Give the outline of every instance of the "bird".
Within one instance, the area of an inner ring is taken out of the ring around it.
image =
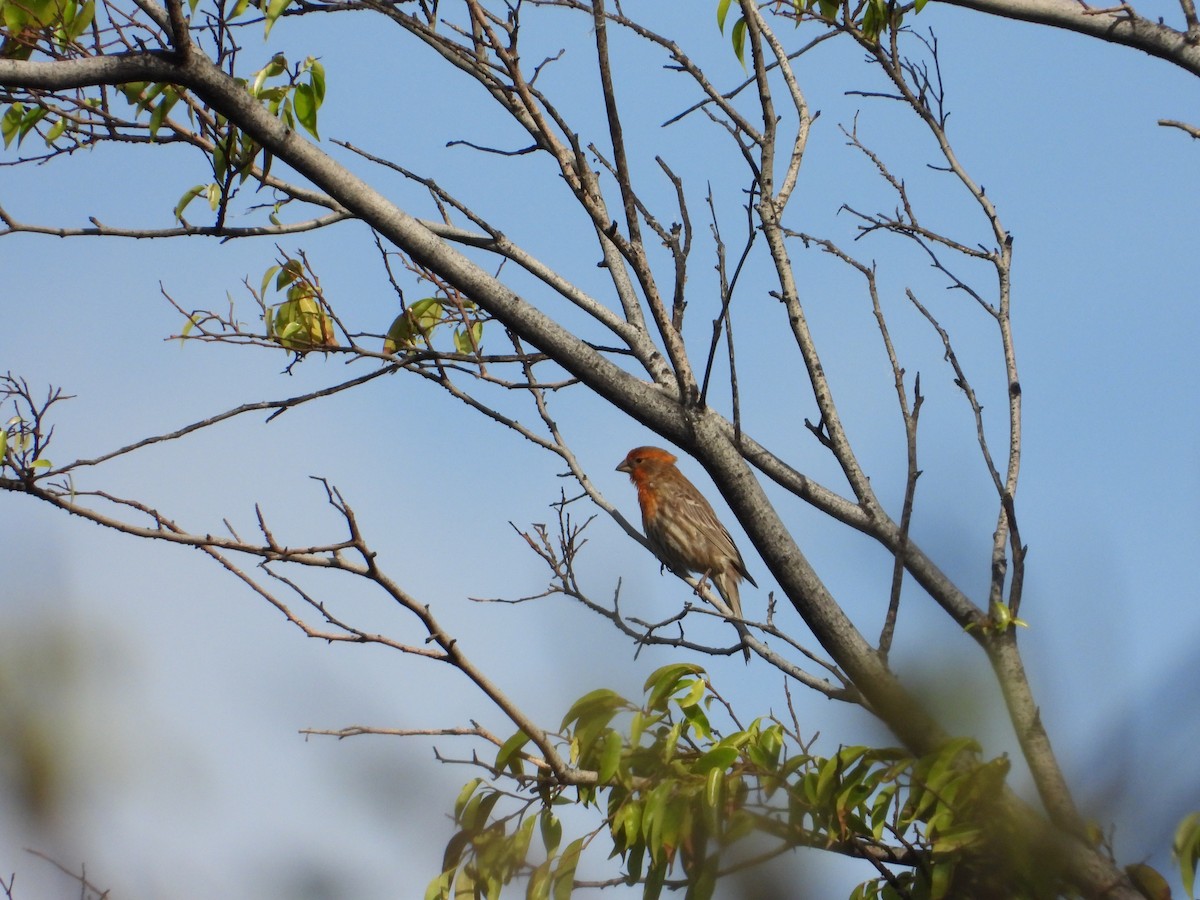
[[[677,457],[660,447],[643,446],[631,450],[615,471],[627,473],[636,488],[646,537],[652,550],[663,564],[677,573],[696,573],[711,580],[730,611],[739,619],[743,618],[739,586],[743,579],[758,587],[747,570],[742,556],[726,528],[721,524],[711,506],[702,494],[676,467]],[[751,653],[745,643],[746,629],[740,622],[733,622],[743,639],[743,654],[748,662]]]

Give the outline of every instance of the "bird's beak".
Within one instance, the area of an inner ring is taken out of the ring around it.
[[[631,468],[628,461],[624,461],[616,467],[615,471],[622,472],[627,474],[631,472]]]

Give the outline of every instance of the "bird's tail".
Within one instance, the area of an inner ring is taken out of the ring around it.
[[[742,609],[740,601],[739,578],[737,573],[723,572],[713,576],[712,581],[727,606],[737,619],[743,618]],[[750,661],[751,655],[748,643],[748,632],[745,626],[739,621],[731,622],[737,630],[741,639],[743,653],[746,663]]]

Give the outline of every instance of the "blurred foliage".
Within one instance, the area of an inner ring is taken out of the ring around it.
[[[80,646],[70,633],[48,626],[32,629],[14,626],[11,619],[0,647],[0,793],[11,811],[34,824],[53,825],[60,814],[69,775],[68,758],[78,743],[70,725],[67,708],[78,692]]]
[[[0,23],[3,29],[3,40],[0,44],[0,58],[29,60],[40,43],[54,52],[63,53],[92,25],[95,15],[95,0],[0,0]],[[9,133],[5,128],[5,147],[9,142]]]
[[[686,898],[711,898],[718,879],[746,862],[751,837],[768,837],[777,844],[767,857],[798,847],[827,848],[877,861],[880,876],[855,888],[852,899],[987,897],[1000,871],[1007,898],[1059,896],[1054,864],[1035,854],[997,806],[1010,765],[1005,757],[982,762],[976,742],[957,738],[930,756],[915,758],[900,749],[845,746],[830,756],[813,755],[796,732],[771,716],[740,725],[696,664],[678,663],[659,668],[646,682],[640,705],[604,688],[584,695],[566,712],[557,740],[577,771],[596,773],[596,782],[563,790],[534,754],[525,752],[530,738],[519,731],[503,744],[492,767],[493,779],[475,778],[464,787],[453,809],[457,830],[445,850],[441,874],[429,885],[425,900],[500,896],[501,888],[519,876],[528,878],[526,897],[564,899],[573,893],[581,855],[595,839],[623,861],[626,884],[642,883],[645,898],[659,897],[664,888],[683,888]],[[577,804],[600,812],[602,823],[595,831],[566,841],[556,809]],[[713,722],[718,717],[727,723],[724,733]]]
[[[1194,897],[1197,868],[1200,863],[1200,812],[1193,812],[1183,819],[1177,829],[1173,843],[1173,854],[1179,865],[1184,890],[1188,898]]]
[[[622,861],[626,884],[642,883],[646,898],[680,886],[688,899],[712,897],[718,878],[746,860],[750,837],[770,836],[778,853],[797,847],[820,847],[874,860],[880,875],[854,889],[852,899],[989,897],[1002,877],[1005,896],[1039,898],[1059,895],[1055,866],[1007,823],[996,807],[1009,769],[1007,759],[980,760],[980,746],[966,738],[950,741],[935,754],[918,758],[898,749],[845,745],[829,756],[814,755],[797,731],[771,716],[741,724],[696,664],[678,663],[661,668],[648,678],[640,704],[604,688],[590,692],[570,707],[556,737],[577,772],[595,773],[595,782],[564,789],[527,748],[530,737],[519,731],[501,746],[489,777],[468,781],[454,805],[455,834],[445,849],[441,872],[426,892],[427,899],[499,896],[503,886],[523,877],[529,898],[568,898],[575,890],[580,859],[596,839]],[[68,644],[36,648],[24,639],[6,646],[0,660],[0,775],[6,790],[32,819],[52,816],[62,779],[61,748],[71,744],[52,719],[53,705],[27,691],[27,678],[52,686],[70,679]],[[213,180],[187,188],[172,210],[180,223],[192,202],[202,197],[220,222],[235,190],[249,180],[267,181],[272,157],[256,141],[177,85],[134,81],[115,88],[130,108],[119,121],[108,107],[99,114],[107,126],[136,128],[153,142],[184,130],[205,153]],[[335,316],[305,260],[286,258],[266,271],[259,292],[267,338],[297,353],[338,346]],[[95,0],[0,0],[0,58],[23,60],[87,55],[76,43],[96,24]],[[238,79],[248,93],[285,126],[320,139],[317,116],[327,94],[325,68],[311,56],[295,64],[277,52],[249,78]],[[387,329],[382,351],[391,354],[432,347],[435,331],[448,329],[458,355],[480,355],[483,319],[471,302],[434,295],[407,305]],[[71,150],[95,121],[78,114],[98,106],[99,97],[80,97],[74,116],[40,96],[13,97],[0,114],[0,138],[6,148],[38,133],[47,147]],[[878,41],[928,2],[793,0],[795,14]],[[17,415],[0,429],[0,459],[23,470],[51,467],[39,454],[33,418]],[[1180,823],[1173,847],[1187,896],[1192,897],[1200,854],[1200,812]],[[262,21],[265,40],[291,0],[236,0],[220,9],[221,22]],[[747,20],[730,14],[733,0],[718,0],[716,19],[741,64],[746,65]],[[602,822],[596,830],[568,840],[556,811],[566,805],[596,810]],[[1146,897],[1170,897],[1162,875],[1143,864],[1126,869]],[[992,622],[998,631],[1026,624],[997,603]],[[188,126],[171,121],[176,109],[186,114]],[[283,300],[265,303],[271,285]]]

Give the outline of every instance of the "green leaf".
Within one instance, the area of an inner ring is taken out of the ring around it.
[[[641,900],[657,900],[661,895],[667,873],[667,864],[665,860],[659,863],[655,863],[647,874]]]
[[[139,94],[136,101],[136,109],[139,113],[144,111],[149,108],[151,104],[165,89],[167,85],[160,83],[154,83],[149,85],[143,90]]]
[[[267,269],[263,277],[260,288],[260,298],[265,296],[268,285],[273,277],[280,271],[281,266],[275,265]]]
[[[746,65],[744,56],[746,32],[747,27],[745,19],[741,18],[735,23],[731,32],[731,40],[736,57],[745,69]]]
[[[535,869],[531,874],[526,893],[526,900],[549,900],[551,881],[550,874],[552,859],[548,859]]]
[[[417,333],[426,336],[441,322],[443,314],[443,306],[437,298],[426,298],[409,305],[409,313]]]
[[[476,790],[482,782],[482,778],[476,777],[467,783],[461,790],[456,800],[454,807],[454,817],[457,821],[461,815],[463,810]]]
[[[521,768],[518,753],[530,740],[529,736],[519,730],[504,742],[497,755],[495,763],[495,769],[502,770],[509,766],[511,762],[516,761],[517,767],[513,774],[519,774]]]
[[[64,16],[64,44],[76,41],[90,26],[95,16],[95,5],[94,0],[87,0],[80,6],[72,2],[69,8],[69,16]]]
[[[624,747],[624,739],[619,732],[612,730],[606,734],[604,747],[601,754],[598,776],[600,784],[608,784],[616,773],[620,764]]]
[[[931,885],[930,890],[930,900],[942,900],[947,897],[952,884],[956,865],[954,861],[943,861],[934,864],[930,876]]]
[[[265,82],[270,78],[276,77],[286,71],[288,63],[285,55],[277,52],[266,65],[255,73],[255,78],[249,91],[252,95],[261,99],[263,98]]]
[[[454,889],[454,900],[476,900],[484,896],[479,889],[475,874],[470,867],[465,867],[457,873]]]
[[[977,844],[982,836],[982,829],[976,825],[961,824],[940,831],[933,843],[933,853],[938,854],[947,854]]]
[[[630,731],[630,746],[635,748],[639,746],[644,729],[655,721],[653,717],[646,716],[642,710],[635,710],[632,716]]]
[[[30,465],[34,468],[49,469],[52,465],[51,460],[40,458],[33,461]]]
[[[318,107],[323,103],[326,91],[326,79],[324,67],[318,60],[312,57],[307,57],[304,65],[309,74],[310,84]]]
[[[464,330],[460,328],[455,330],[453,334],[453,344],[457,353],[465,355],[469,355],[472,351],[469,338]]]
[[[717,746],[700,757],[692,767],[693,772],[700,774],[710,773],[714,770],[723,773],[730,768],[738,758],[738,750],[731,746]]]
[[[867,0],[867,8],[862,20],[861,28],[864,34],[869,40],[877,41],[881,33],[885,30],[889,23],[890,12],[887,6],[887,0]]]
[[[6,2],[0,6],[0,11],[6,29],[12,34],[18,34],[23,31],[30,17],[23,4],[11,2]]]
[[[636,801],[629,801],[624,804],[617,815],[612,818],[612,828],[614,840],[628,850],[627,859],[632,865],[633,850],[638,848],[641,842],[644,805]]]
[[[269,35],[275,23],[285,10],[290,0],[270,0],[264,9],[265,19],[265,23],[264,40]]]
[[[872,802],[871,815],[872,835],[877,840],[881,840],[893,808],[893,803],[896,789],[895,785],[887,785],[880,789]]]
[[[486,793],[478,793],[468,801],[459,818],[460,823],[464,831],[471,832],[478,832],[483,830],[487,824],[493,810],[502,795],[497,791],[489,789]]]
[[[747,751],[754,764],[765,770],[773,771],[778,768],[779,757],[783,749],[782,734],[782,728],[777,724],[765,729],[757,734],[757,739],[747,744]]]
[[[1180,868],[1182,883],[1188,898],[1194,897],[1195,881],[1197,866],[1200,861],[1200,812],[1193,812],[1184,818],[1178,826],[1174,836],[1172,852]]]
[[[561,842],[562,834],[562,824],[550,809],[543,809],[539,816],[542,840],[548,857],[553,857]]]
[[[185,345],[187,337],[190,332],[198,323],[199,318],[197,314],[193,313],[186,317],[186,321],[181,331],[180,338],[180,342],[181,346]]]
[[[411,349],[413,342],[413,335],[410,320],[406,312],[402,312],[393,321],[386,334],[383,346],[383,352],[387,354],[393,354],[403,349]]]
[[[317,109],[319,105],[311,85],[305,84],[296,85],[293,97],[293,104],[297,120],[301,126],[319,141],[320,137],[317,128]]]
[[[698,704],[704,695],[706,686],[702,679],[696,679],[687,686],[687,692],[684,696],[677,698],[677,704],[682,710]],[[681,683],[681,687],[686,686]]]
[[[483,325],[482,321],[471,322],[470,328],[459,328],[454,333],[453,338],[456,351],[464,355],[471,355],[477,353],[481,348],[481,340]]]
[[[173,89],[168,89],[164,94],[163,98],[155,107],[152,112],[149,123],[149,128],[151,139],[155,139],[157,132],[168,114],[179,98],[178,93]]]
[[[443,872],[430,883],[424,895],[424,900],[446,900],[449,896],[449,892],[454,873],[454,869]]]
[[[660,838],[661,830],[661,821],[665,811],[667,791],[672,787],[669,783],[663,782],[649,792],[645,798],[640,825],[642,837],[652,861],[656,863],[664,859]]]
[[[7,148],[17,133],[24,114],[24,106],[19,103],[13,103],[0,121],[0,135],[3,139],[4,148]]]
[[[3,430],[0,430],[0,462],[2,462],[7,452],[8,439],[7,432]]]
[[[592,691],[582,697],[575,702],[564,717],[559,729],[565,729],[570,723],[580,721],[598,714],[613,712],[625,705],[626,701],[612,690],[604,688],[600,688]]]
[[[568,845],[561,858],[553,878],[553,900],[569,900],[573,890],[575,874],[583,844],[583,838],[579,838]]]
[[[712,739],[712,729],[707,716],[699,703],[681,706],[686,719],[698,736],[707,741]],[[696,682],[703,688],[703,682]]]
[[[663,710],[666,706],[666,699],[675,692],[677,684],[680,680],[692,675],[701,676],[705,675],[705,670],[698,665],[690,663],[674,663],[660,668],[649,676],[643,686],[643,691],[650,692],[645,705],[652,710]]]
[[[214,144],[211,159],[214,176],[219,180],[223,180],[226,178],[229,163],[227,149],[227,141],[218,141]]]
[[[60,118],[54,124],[48,132],[45,138],[45,143],[47,147],[51,147],[54,143],[66,130],[67,122],[65,118]]]
[[[714,855],[705,858],[697,873],[696,871],[692,876],[686,900],[710,900],[714,893],[717,881],[719,857]]]
[[[720,31],[724,35],[725,21],[731,5],[731,0],[720,0],[717,9],[717,20]]]
[[[48,114],[49,110],[44,107],[35,107],[24,116],[19,125],[17,142],[19,146],[25,137],[36,125],[40,121]]]
[[[676,752],[679,747],[681,737],[685,726],[685,722],[675,722],[661,739],[655,743],[663,754],[663,761],[665,762],[674,759]]]
[[[527,857],[536,820],[535,816],[527,816],[520,827],[512,836],[506,849],[503,867],[506,873],[504,877],[505,882],[511,879],[511,870],[523,863]]]
[[[711,809],[719,809],[725,780],[725,772],[723,767],[713,765],[708,770],[705,786],[704,799],[707,806]]]
[[[838,754],[825,760],[819,768],[819,773],[817,778],[815,796],[810,798],[814,804],[823,808],[829,806],[843,773],[866,752],[867,747],[843,747]]]
[[[141,94],[148,86],[148,82],[131,82],[118,86],[117,89],[126,99],[131,104],[138,104]]]
[[[239,152],[241,161],[238,170],[239,184],[244,183],[252,173],[254,161],[262,148],[248,135],[243,135],[240,144]]]
[[[660,820],[659,838],[664,848],[673,851],[679,846],[685,829],[690,832],[690,817],[688,811],[687,798],[674,796],[669,798],[665,805],[663,814]]]
[[[288,259],[285,264],[280,267],[276,281],[275,289],[279,291],[303,275],[303,265],[300,260],[294,259]]]

